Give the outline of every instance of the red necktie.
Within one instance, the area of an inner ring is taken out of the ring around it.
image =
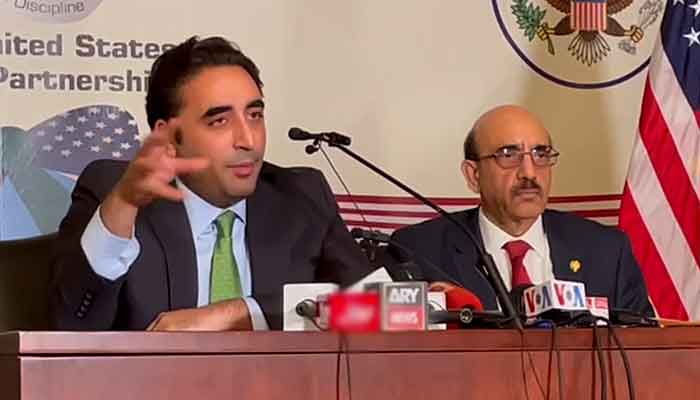
[[[528,274],[523,261],[526,254],[531,247],[528,243],[522,240],[516,240],[505,243],[502,247],[508,253],[511,263],[512,270],[511,281],[511,289],[520,286],[532,285],[532,282]]]

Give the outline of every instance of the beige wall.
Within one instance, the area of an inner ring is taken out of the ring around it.
[[[553,190],[555,195],[620,193],[638,117],[645,71],[621,85],[599,90],[572,89],[548,81],[528,68],[505,40],[495,20],[491,0],[445,1],[316,1],[312,0],[235,2],[215,1],[190,2],[163,0],[105,0],[87,19],[69,24],[38,23],[4,12],[0,17],[0,31],[51,40],[60,31],[64,39],[64,57],[32,57],[0,56],[0,66],[17,71],[92,73],[123,73],[126,69],[147,70],[151,60],[82,59],[73,55],[75,35],[85,33],[111,40],[128,41],[178,42],[192,34],[208,35],[219,34],[237,42],[261,66],[268,105],[269,144],[268,159],[283,164],[313,164],[328,171],[320,155],[306,156],[302,144],[287,141],[286,130],[296,124],[312,130],[338,130],[352,135],[355,149],[430,196],[461,196],[467,193],[458,170],[464,133],[478,114],[498,103],[521,103],[541,115],[563,155],[557,169]],[[139,126],[145,133],[144,93],[78,92],[9,90],[6,83],[0,87],[0,125],[14,125],[26,129],[56,113],[87,104],[108,103],[122,106],[138,117]],[[658,29],[658,22],[649,29],[636,58],[624,57],[611,39],[612,53],[599,67],[585,69],[566,55],[566,47],[571,38],[556,38],[558,58],[547,55],[541,42],[533,42],[533,56],[555,72],[567,67],[577,79],[612,76],[644,60]],[[393,194],[398,192],[334,150],[333,155],[354,193]],[[636,8],[618,16],[624,26],[636,20]],[[561,15],[550,9],[547,19],[556,23]],[[499,0],[501,8],[512,2]],[[336,179],[328,177],[337,190]]]

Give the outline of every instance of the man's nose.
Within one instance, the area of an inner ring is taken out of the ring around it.
[[[535,177],[535,166],[532,157],[532,153],[524,153],[523,158],[519,166],[517,171],[519,179],[531,179]]]
[[[246,118],[239,118],[237,124],[235,124],[233,131],[233,145],[235,148],[246,149],[252,149],[253,145],[253,140],[254,136],[252,130],[252,129],[245,119]]]

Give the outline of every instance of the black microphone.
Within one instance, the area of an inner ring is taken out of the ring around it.
[[[470,230],[445,210],[432,201],[428,199],[384,171],[348,148],[350,141],[349,137],[344,136],[347,140],[346,145],[337,140],[331,140],[322,133],[314,142],[316,146],[320,146],[321,141],[327,142],[329,146],[336,147],[346,154],[426,205],[434,210],[464,233],[474,246],[479,256],[479,267],[489,283],[494,290],[504,312],[507,317],[511,318],[512,324],[517,330],[523,330],[523,325],[511,300],[502,278],[496,266],[492,256],[487,252],[482,244]],[[290,138],[305,136],[298,132],[306,132],[298,128],[292,128],[289,132]]]
[[[358,227],[351,230],[351,234],[353,238],[358,239],[371,240],[383,243],[388,243],[392,241],[391,237],[387,234],[379,231],[373,230],[363,229]]]
[[[304,299],[298,303],[295,307],[295,311],[298,316],[308,319],[313,321],[319,314],[318,310],[318,306],[317,302],[311,299]]]
[[[471,308],[466,307],[458,310],[429,310],[429,317],[428,319],[430,324],[454,323],[458,323],[465,326],[474,324],[486,326],[499,325],[506,319],[504,315],[501,311],[490,310],[484,311],[477,311]]]
[[[413,251],[399,242],[392,239],[390,235],[376,230],[368,230],[360,228],[352,228],[351,233],[352,237],[356,239],[360,239],[384,243],[393,245],[408,255],[408,258],[413,259],[417,259],[432,270],[439,275],[441,279],[461,287],[462,285],[439,267],[426,258],[417,254]],[[405,267],[405,262],[396,266],[399,267]],[[388,270],[391,269],[387,267]]]
[[[509,295],[516,311],[521,321],[525,319],[525,313],[524,291],[533,286],[533,284],[528,284],[526,285],[519,285],[511,289]]]
[[[320,142],[326,142],[331,146],[349,146],[351,143],[351,138],[345,135],[335,132],[329,132],[311,133],[302,129],[297,127],[294,127],[289,130],[288,135],[291,140],[299,141],[314,140],[316,145]],[[307,153],[312,154],[307,146]]]

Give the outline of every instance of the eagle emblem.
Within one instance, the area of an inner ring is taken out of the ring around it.
[[[546,10],[532,4],[531,0],[513,0],[511,8],[519,27],[530,41],[536,37],[547,45],[547,51],[552,55],[556,54],[552,37],[574,35],[567,48],[570,53],[576,60],[589,67],[603,60],[613,50],[605,37],[618,37],[624,39],[618,45],[620,49],[630,54],[635,54],[636,44],[644,39],[644,30],[656,20],[663,11],[663,0],[647,0],[639,10],[638,23],[625,27],[616,19],[616,15],[630,6],[635,0],[545,0],[549,5],[563,15],[553,24],[545,20]]]

